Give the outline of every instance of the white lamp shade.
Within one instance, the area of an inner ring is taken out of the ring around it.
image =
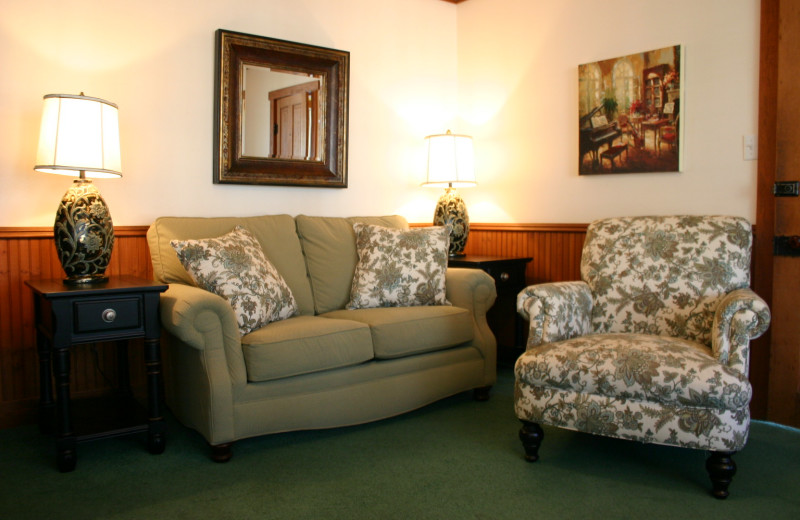
[[[446,134],[431,135],[426,137],[428,144],[427,179],[423,186],[440,187],[470,187],[476,185],[474,166],[474,156],[472,140],[471,136],[451,134],[449,130]]]
[[[49,173],[76,176],[85,171],[85,177],[104,178],[121,177],[121,163],[119,133],[118,110],[116,105],[104,100],[81,95],[49,94],[44,97],[44,102],[35,170]]]

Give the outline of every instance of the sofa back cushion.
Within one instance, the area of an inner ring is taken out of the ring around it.
[[[296,232],[294,219],[288,215],[276,215],[272,216],[240,217],[160,217],[150,226],[147,235],[155,279],[162,283],[180,283],[188,285],[195,285],[191,277],[181,263],[175,251],[170,244],[171,240],[201,239],[218,237],[229,232],[239,225],[248,230],[259,242],[267,259],[272,263],[288,285],[297,303],[299,315],[313,315],[314,308],[311,290],[305,268],[301,246]]]
[[[349,300],[354,273],[358,259],[353,223],[369,224],[398,229],[408,229],[408,222],[401,216],[365,217],[317,217],[300,215],[296,217],[297,231],[301,242],[314,299],[314,305],[317,314],[343,309]]]

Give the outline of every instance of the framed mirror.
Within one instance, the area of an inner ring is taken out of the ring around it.
[[[333,187],[347,188],[347,150],[349,75],[349,52],[223,30],[216,31],[214,181],[217,185],[222,183]]]

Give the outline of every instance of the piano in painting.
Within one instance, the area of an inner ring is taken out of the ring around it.
[[[616,121],[608,123],[605,116],[601,116],[595,117],[596,113],[602,108],[601,104],[585,115],[580,117],[580,137],[579,142],[580,164],[582,169],[583,159],[586,153],[592,153],[592,169],[595,169],[599,164],[599,156],[598,151],[601,146],[605,144],[609,144],[622,134]]]

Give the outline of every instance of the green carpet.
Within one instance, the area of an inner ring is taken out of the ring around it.
[[[407,519],[690,518],[713,519],[800,518],[800,431],[755,421],[747,447],[735,457],[739,469],[727,500],[719,501],[709,496],[710,484],[704,469],[704,452],[606,439],[546,427],[540,462],[526,464],[517,435],[519,424],[513,413],[511,371],[504,367],[489,402],[474,402],[469,394],[461,394],[400,417],[356,427],[275,435],[235,443],[233,460],[226,464],[211,463],[203,438],[170,418],[166,452],[156,457],[146,452],[143,436],[132,436],[80,444],[76,471],[64,475],[56,472],[53,442],[31,425],[0,431],[0,513],[2,519],[249,519]]]

